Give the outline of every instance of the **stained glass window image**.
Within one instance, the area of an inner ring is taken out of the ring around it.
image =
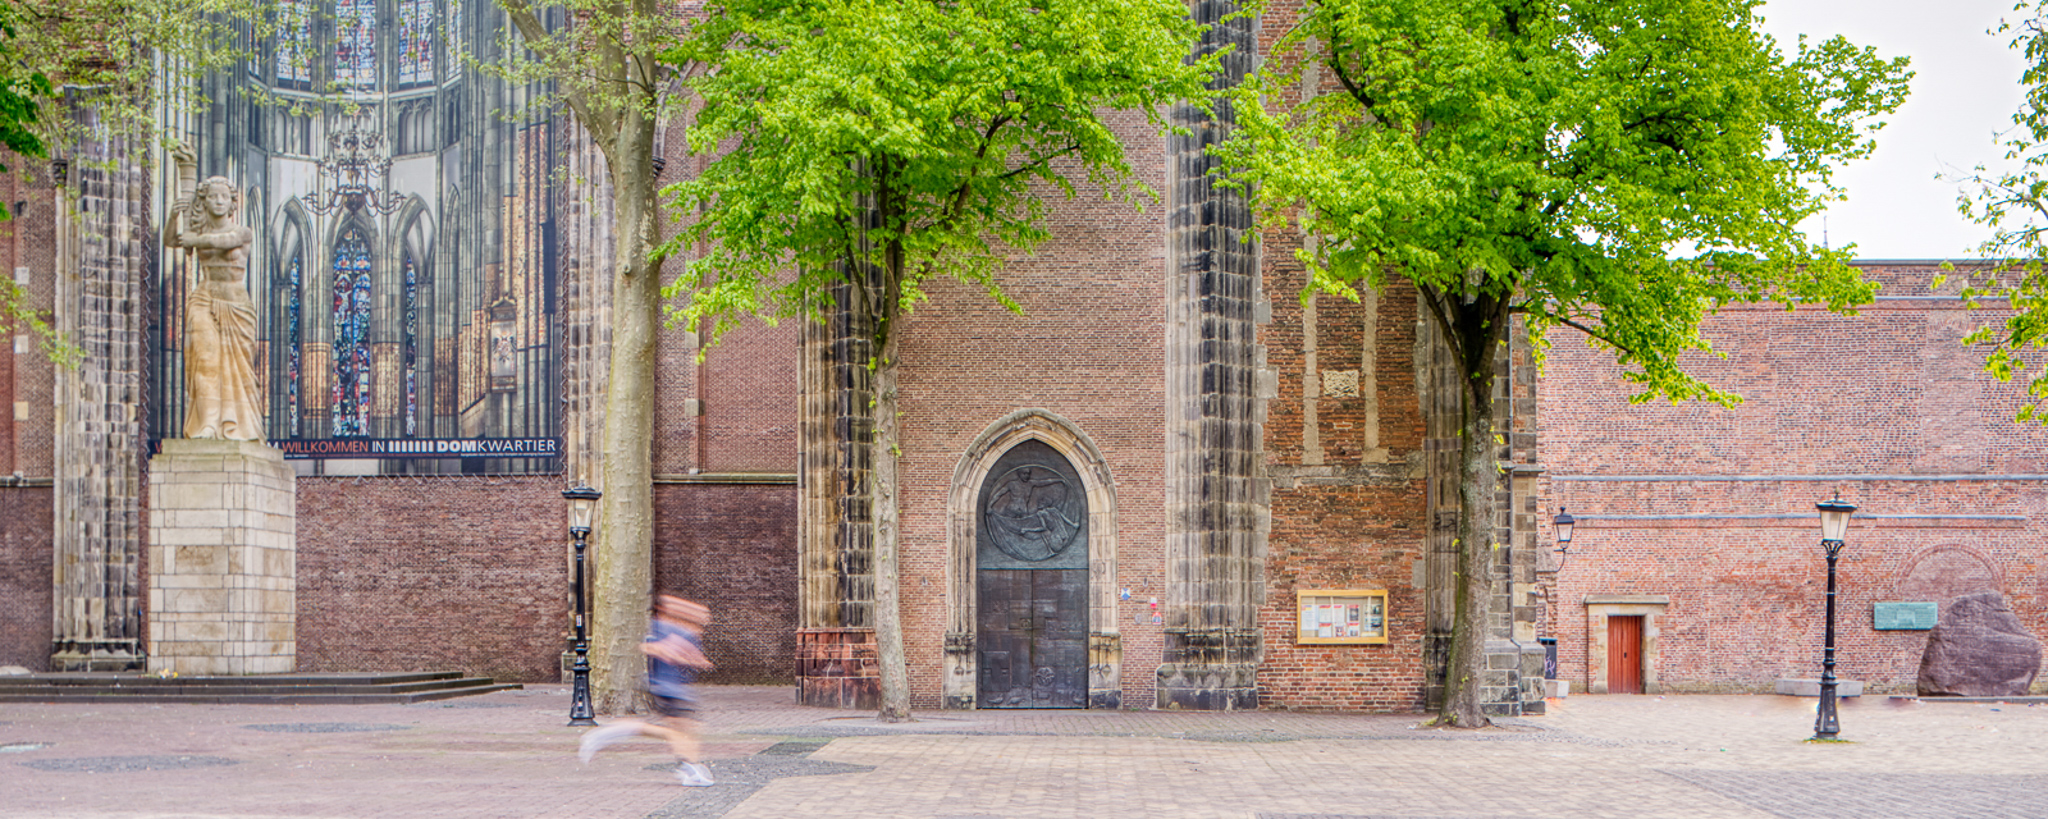
[[[431,82],[433,78],[434,24],[434,0],[400,0],[398,35],[398,85],[407,86]]]
[[[286,276],[287,298],[285,316],[286,355],[284,383],[287,410],[285,424],[285,436],[295,438],[299,436],[302,405],[301,389],[302,379],[302,258],[295,253],[288,263]]]
[[[459,52],[462,44],[464,12],[462,0],[449,0],[447,7],[448,11],[445,36],[449,45],[451,55]]]
[[[376,41],[377,17],[377,0],[338,0],[336,7],[335,82],[341,90],[369,90],[377,87]]]
[[[277,78],[280,82],[297,83],[309,82],[311,77],[308,47],[310,17],[306,3],[302,0],[282,0],[278,7],[279,18],[275,59]]]
[[[418,287],[418,266],[411,253],[407,252],[403,265],[404,287],[403,370],[404,394],[404,422],[405,436],[418,436],[418,307],[417,303]]]
[[[369,339],[372,297],[371,262],[369,245],[360,230],[352,227],[336,244],[333,268],[334,280],[332,309],[334,326],[333,359],[333,382],[331,390],[332,436],[337,437],[360,437],[368,434],[372,373],[371,349]]]

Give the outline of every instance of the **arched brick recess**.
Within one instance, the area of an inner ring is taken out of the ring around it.
[[[977,673],[975,631],[977,605],[975,580],[976,494],[988,472],[1006,451],[1025,440],[1039,440],[1064,456],[1078,471],[1088,498],[1089,610],[1089,708],[1121,707],[1121,647],[1115,619],[1116,545],[1116,507],[1114,483],[1105,459],[1090,438],[1071,422],[1041,409],[1018,410],[990,425],[975,439],[956,466],[948,497],[948,606],[943,693],[946,708],[970,709],[975,707]]]
[[[1977,550],[1958,544],[1938,544],[1924,549],[1913,556],[1898,576],[1893,592],[1897,600],[1941,603],[1956,596],[1987,591],[2003,593],[2004,583],[1996,563]]]

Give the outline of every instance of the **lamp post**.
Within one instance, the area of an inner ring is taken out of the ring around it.
[[[1569,553],[1569,547],[1572,541],[1575,524],[1575,518],[1567,513],[1564,506],[1560,506],[1560,512],[1553,518],[1554,536],[1557,547],[1554,551],[1559,554],[1558,565],[1560,571]]]
[[[586,629],[585,556],[587,540],[596,503],[601,497],[601,492],[579,482],[576,486],[561,493],[569,505],[570,532],[574,541],[574,563],[573,594],[575,598],[575,659],[572,666],[572,698],[568,726],[596,726],[589,680],[588,644]]]
[[[1823,671],[1820,687],[1820,698],[1814,740],[1834,740],[1839,732],[1836,697],[1835,652],[1836,566],[1839,553],[1845,544],[1844,537],[1849,520],[1857,507],[1840,499],[1838,493],[1834,499],[1817,503],[1822,529],[1822,546],[1826,553],[1828,569]]]

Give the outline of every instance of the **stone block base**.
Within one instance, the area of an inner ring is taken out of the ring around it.
[[[1509,641],[1495,640],[1488,642],[1485,649],[1487,666],[1482,693],[1482,713],[1491,716],[1534,716],[1546,712],[1543,672],[1545,652],[1540,645],[1522,645]]]
[[[1790,696],[1819,697],[1821,682],[1818,678],[1782,678],[1775,681],[1775,693]],[[1863,693],[1864,685],[1863,681],[1849,680],[1837,680],[1837,697],[1860,697]]]
[[[1121,691],[1121,673],[1122,655],[1120,634],[1107,632],[1091,632],[1089,639],[1089,683],[1088,708],[1115,710],[1122,708]]]
[[[133,640],[86,645],[80,644],[59,645],[50,657],[50,670],[59,673],[99,672],[131,672],[145,670],[147,659]]]
[[[148,490],[150,499],[148,665],[151,671],[167,670],[186,675],[228,675],[286,673],[296,670],[295,475],[278,450],[259,442],[174,439],[162,441],[162,451],[151,459]]]
[[[1543,715],[1546,711],[1546,681],[1543,677],[1546,650],[1540,644],[1522,645],[1506,640],[1488,640],[1484,649],[1485,667],[1482,671],[1479,694],[1481,711],[1483,715],[1509,717]],[[1450,635],[1446,634],[1430,634],[1424,638],[1424,656],[1428,673],[1425,686],[1426,709],[1434,713],[1442,708],[1446,694],[1445,678],[1449,662]]]
[[[1157,668],[1156,708],[1173,710],[1225,711],[1257,709],[1259,703],[1256,679],[1256,664],[1162,664]]]
[[[803,705],[854,710],[880,709],[880,693],[878,651],[873,629],[798,629],[797,634],[797,701]]]

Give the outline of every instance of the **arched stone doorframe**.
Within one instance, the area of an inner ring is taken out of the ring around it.
[[[1113,479],[1105,459],[1090,438],[1074,424],[1043,409],[1018,410],[990,425],[976,438],[956,466],[948,499],[947,624],[942,692],[946,709],[975,709],[978,675],[975,627],[977,608],[976,569],[977,495],[985,477],[1002,455],[1019,443],[1035,439],[1054,449],[1076,467],[1088,499],[1089,708],[1121,708],[1121,649],[1116,617],[1116,503]]]

